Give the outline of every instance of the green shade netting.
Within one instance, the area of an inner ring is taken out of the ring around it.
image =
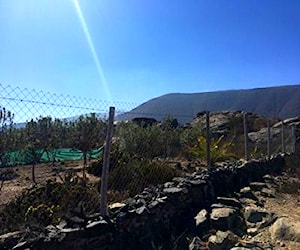
[[[81,150],[69,148],[61,148],[59,149],[53,149],[49,151],[42,150],[22,151],[14,151],[6,154],[5,162],[0,162],[0,167],[20,165],[25,165],[35,163],[46,163],[56,161],[83,160],[83,153]],[[87,159],[94,159],[101,158],[103,154],[103,147],[97,149],[89,150],[87,153]]]

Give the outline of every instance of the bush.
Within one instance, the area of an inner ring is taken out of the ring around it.
[[[100,194],[99,193],[96,186],[91,185],[74,181],[70,181],[62,183],[53,181],[48,181],[44,186],[36,186],[26,191],[0,211],[0,234],[6,233],[10,231],[19,230],[27,226],[32,227],[43,227],[52,223],[56,223],[66,216],[70,215],[71,211],[77,208],[82,208],[86,214],[91,214],[99,211]]]
[[[180,138],[180,129],[167,126],[163,123],[160,127],[155,125],[151,126],[148,126],[144,128],[137,125],[131,122],[127,123],[122,123],[118,125],[116,133],[117,143],[120,151],[126,155],[130,156],[134,156],[150,160],[156,157],[175,157],[179,153],[181,149]]]
[[[224,136],[222,136],[217,140],[211,140],[210,147],[211,164],[218,162],[226,160],[233,158],[235,158],[235,155],[231,153],[232,143],[230,142],[223,142],[223,140]],[[206,139],[204,136],[200,136],[197,141],[197,145],[193,147],[190,147],[189,150],[196,158],[205,159],[206,159],[207,150],[206,147]]]
[[[150,185],[155,185],[164,183],[170,181],[175,177],[182,175],[180,173],[170,166],[164,163],[160,162],[151,161],[135,159],[132,159],[129,163],[123,164],[117,166],[111,171],[108,182],[109,184],[109,189],[113,191],[122,192],[128,193],[131,197],[139,193],[146,187]]]

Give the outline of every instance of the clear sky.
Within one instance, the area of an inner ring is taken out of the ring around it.
[[[151,0],[0,0],[0,83],[2,84],[77,96],[107,100],[140,103],[164,94],[178,92],[188,93],[228,89],[238,89],[293,84],[300,84],[300,0]]]

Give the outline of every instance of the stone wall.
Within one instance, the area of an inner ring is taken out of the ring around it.
[[[110,218],[103,218],[97,214],[82,218],[73,218],[69,221],[61,223],[57,226],[48,226],[45,230],[27,238],[25,232],[18,232],[8,235],[0,236],[0,249],[24,249],[28,248],[33,249],[176,249],[184,249],[188,247],[183,239],[196,233],[203,234],[213,228],[212,221],[205,222],[205,213],[212,213],[211,205],[216,203],[218,197],[232,197],[237,191],[253,182],[261,181],[266,174],[277,174],[281,172],[285,162],[283,156],[277,155],[268,160],[264,159],[254,160],[247,162],[227,162],[221,167],[208,172],[195,173],[184,178],[174,178],[173,181],[157,187],[146,188],[142,193],[124,201],[111,205]],[[199,211],[203,211],[203,216],[199,216]],[[22,236],[24,240],[20,242]]]

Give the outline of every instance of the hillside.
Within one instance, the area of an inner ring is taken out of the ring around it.
[[[244,90],[233,90],[199,93],[184,94],[180,93],[174,93],[161,96],[150,100],[128,112],[118,116],[116,120],[130,120],[136,117],[149,117],[161,120],[167,116],[171,116],[176,118],[182,124],[191,122],[197,113],[205,110],[214,111],[238,111],[242,110],[273,118],[286,118],[298,116],[300,115],[300,85],[292,85],[290,86],[286,86],[263,88]]]

